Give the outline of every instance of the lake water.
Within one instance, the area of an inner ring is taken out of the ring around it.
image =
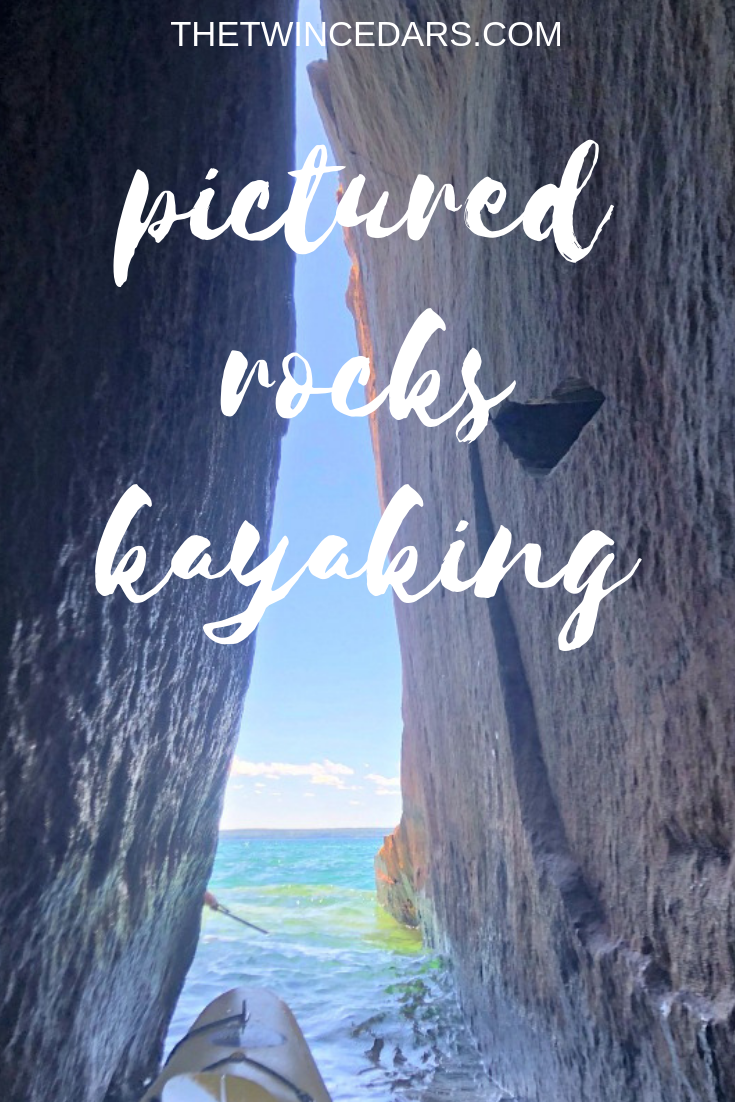
[[[424,951],[418,934],[399,925],[378,906],[374,889],[373,858],[382,841],[383,831],[348,830],[295,832],[235,832],[222,834],[210,888],[224,906],[271,932],[267,937],[242,927],[223,916],[206,911],[199,946],[172,1022],[169,1044],[176,1042],[207,1003],[224,991],[240,984],[269,987],[283,997],[296,1015],[335,1102],[491,1102],[496,1096],[460,1019],[449,976],[439,961]]]

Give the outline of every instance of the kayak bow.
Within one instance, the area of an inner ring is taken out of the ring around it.
[[[299,1102],[331,1102],[330,1098],[306,1041],[293,1015],[285,1003],[270,991],[254,988],[236,988],[217,998],[203,1011],[184,1038],[174,1048],[158,1079],[148,1089],[140,1102]]]

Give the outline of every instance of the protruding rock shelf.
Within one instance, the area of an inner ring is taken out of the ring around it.
[[[190,210],[211,167],[219,169],[211,224],[251,178],[269,179],[274,208],[287,204],[293,133],[293,53],[287,48],[178,47],[172,20],[293,19],[292,0],[259,0],[227,8],[208,0],[186,7],[163,0],[116,3],[46,0],[27,4],[12,0],[3,7],[0,40],[3,144],[0,265],[2,346],[2,578],[0,582],[0,930],[0,1098],[5,1102],[97,1102],[138,1098],[142,1077],[155,1069],[166,1026],[196,944],[202,897],[214,853],[221,799],[250,668],[252,646],[218,647],[205,638],[201,625],[241,610],[248,597],[235,582],[174,581],[147,604],[131,605],[120,592],[104,600],[94,588],[94,558],[106,519],[125,488],[138,482],[154,501],[130,535],[148,549],[147,579],[159,580],[180,542],[193,531],[206,535],[224,566],[237,528],[247,518],[264,534],[269,529],[282,429],[269,394],[252,392],[236,417],[225,420],[218,405],[222,369],[232,347],[275,362],[293,348],[292,255],[281,238],[253,247],[228,233],[214,241],[198,241],[182,223],[159,245],[145,237],[122,289],[114,285],[112,263],[117,222],[135,169],[146,171],[153,196],[168,188]]]
[[[377,893],[379,903],[392,913],[401,924],[411,927],[416,927],[420,924],[416,903],[416,894],[414,872],[407,854],[403,852],[406,839],[406,831],[397,830],[385,838],[384,843],[375,858],[375,869]]]
[[[385,386],[399,346],[419,313],[431,306],[448,325],[421,357],[444,380],[442,411],[461,396],[460,363],[472,345],[482,353],[484,392],[495,393],[516,379],[516,411],[470,446],[457,443],[453,424],[427,430],[413,417],[397,423],[382,405],[372,426],[382,499],[408,481],[425,499],[401,529],[431,578],[460,518],[469,520],[467,577],[500,524],[508,526],[517,544],[540,542],[551,575],[585,533],[599,528],[616,540],[618,578],[640,557],[636,578],[604,601],[594,637],[581,651],[561,653],[556,638],[579,598],[560,590],[536,591],[514,570],[492,602],[436,590],[415,605],[396,605],[404,671],[403,822],[379,857],[379,888],[400,919],[419,915],[425,930],[456,962],[462,1000],[494,1077],[515,1097],[543,1102],[722,1102],[735,1096],[735,922],[732,868],[735,785],[734,574],[735,428],[733,385],[733,24],[727,4],[687,2],[655,10],[646,4],[569,2],[512,13],[515,18],[562,24],[562,48],[331,48],[313,83],[347,180],[362,172],[369,182],[365,210],[387,189],[395,199],[385,218],[401,214],[419,171],[465,195],[486,174],[505,183],[509,195],[499,225],[515,218],[537,186],[559,179],[570,153],[586,138],[599,142],[599,163],[578,205],[577,234],[585,242],[611,202],[616,208],[592,253],[576,265],[521,233],[487,241],[469,234],[461,216],[439,211],[422,241],[351,234],[352,297],[361,345],[374,361],[373,391]],[[468,20],[477,39],[487,4],[382,1],[361,5],[361,21]],[[577,378],[601,398],[569,429],[569,412],[556,405],[539,435],[532,404]],[[324,0],[326,21],[355,20],[349,0]]]

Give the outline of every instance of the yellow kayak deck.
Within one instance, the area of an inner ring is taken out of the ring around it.
[[[209,1004],[171,1054],[158,1079],[148,1089],[140,1102],[294,1102],[332,1102],[305,1039],[290,1009],[271,991],[255,988],[236,988],[219,997]]]

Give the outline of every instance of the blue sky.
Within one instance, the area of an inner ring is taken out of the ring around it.
[[[258,630],[254,665],[234,767],[226,795],[222,828],[357,826],[393,827],[401,816],[398,778],[401,726],[400,699],[400,661],[391,596],[371,597],[363,579],[319,581],[306,574],[284,600],[268,609]],[[312,397],[303,412],[291,422],[285,439],[276,502],[272,546],[285,534],[291,543],[280,574],[286,578],[300,567],[324,535],[337,534],[348,540],[348,553],[355,567],[361,565],[379,518],[377,490],[367,419],[346,418],[335,412],[328,395]],[[297,348],[312,366],[316,385],[329,386],[341,364],[357,353],[353,321],[344,302],[350,264],[339,232],[335,231],[314,253],[296,259]],[[314,42],[297,52],[297,166],[315,144],[327,144],[309,87],[305,65],[325,52]],[[314,201],[315,220],[329,226],[334,214],[334,188],[325,180]],[[321,24],[317,0],[301,0],[299,20]]]

